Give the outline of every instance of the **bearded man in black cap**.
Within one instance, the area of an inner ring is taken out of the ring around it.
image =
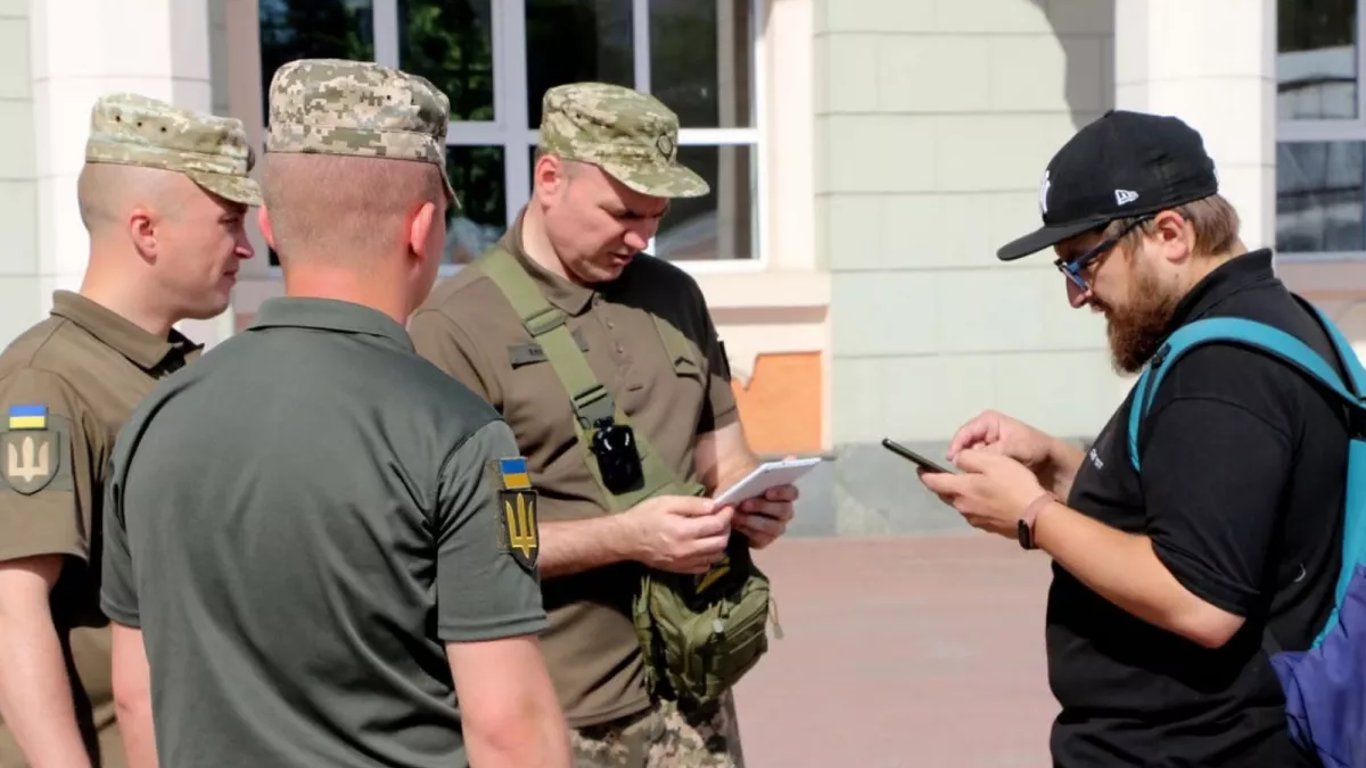
[[[1318,764],[1292,744],[1287,729],[1284,698],[1267,651],[1307,649],[1332,610],[1339,562],[1349,429],[1341,408],[1309,379],[1274,358],[1237,344],[1206,344],[1178,358],[1157,389],[1140,431],[1141,470],[1130,464],[1128,397],[1086,451],[1003,414],[986,411],[964,425],[950,442],[949,457],[964,473],[922,474],[922,481],[978,528],[1011,537],[1052,557],[1054,577],[1048,598],[1046,638],[1051,689],[1062,707],[1050,737],[1056,766],[1293,766]],[[1052,247],[1072,306],[1104,313],[1114,365],[1121,373],[1139,372],[1177,328],[1206,317],[1240,317],[1268,324],[1301,340],[1345,375],[1328,336],[1313,314],[1275,277],[1270,250],[1248,251],[1240,239],[1238,215],[1219,193],[1214,167],[1199,134],[1177,118],[1113,110],[1077,133],[1050,161],[1039,194],[1044,227],[999,249],[998,258],[1009,261]],[[1072,396],[1065,376],[1058,376],[1057,407],[1066,408]]]

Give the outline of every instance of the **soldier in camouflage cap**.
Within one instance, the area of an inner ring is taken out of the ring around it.
[[[313,153],[409,160],[434,164],[440,171],[448,201],[458,207],[458,199],[450,183],[445,166],[445,141],[449,116],[449,98],[425,78],[371,62],[325,59],[292,61],[279,68],[272,79],[269,95],[269,127],[266,143],[267,152]]]
[[[630,188],[645,195],[668,198],[698,197],[709,193],[709,185],[693,171],[677,162],[678,119],[675,113],[654,97],[625,87],[597,82],[584,82],[557,86],[548,90],[543,98],[543,118],[539,134],[539,148],[568,160],[595,164]]]
[[[552,629],[541,640],[567,717],[577,766],[736,768],[744,763],[731,695],[700,707],[679,704],[645,687],[645,662],[630,608],[644,572],[700,574],[723,557],[732,532],[761,548],[783,533],[798,492],[791,486],[771,490],[769,496],[718,509],[690,488],[714,494],[758,465],[740,424],[726,356],[702,292],[689,274],[667,261],[643,253],[674,198],[705,195],[708,183],[677,162],[678,119],[654,97],[618,86],[591,82],[561,85],[546,92],[531,199],[496,246],[437,289],[409,323],[416,351],[494,404],[511,426],[542,494],[537,505],[544,545],[539,564]],[[646,478],[660,465],[684,482],[662,486],[643,482],[657,493],[609,497],[601,481],[608,468],[634,464],[602,426],[625,416],[651,462],[633,462]],[[601,385],[603,407],[571,401],[568,393],[593,391]],[[609,450],[621,460],[598,463],[597,453]]]
[[[441,261],[446,213],[454,198],[442,164],[447,100],[425,80],[370,62],[303,60],[284,64],[271,79],[268,140],[262,162],[261,233],[279,255],[286,295],[264,301],[250,326],[145,399],[109,464],[119,493],[106,511],[102,604],[112,621],[146,637],[154,702],[156,747],[165,764],[457,766],[476,764],[570,768],[568,732],[535,637],[546,625],[535,567],[534,488],[516,468],[518,451],[510,429],[485,402],[415,354],[405,327],[408,314],[429,293]],[[509,524],[503,504],[515,504],[523,516]],[[203,438],[217,453],[192,449]]]
[[[113,690],[111,655],[120,644],[98,604],[99,554],[106,543],[100,522],[106,497],[107,469],[118,429],[157,382],[198,357],[199,347],[172,327],[180,320],[213,318],[228,306],[240,262],[254,255],[243,225],[247,207],[261,203],[258,187],[248,176],[253,162],[240,121],[189,111],[139,94],[115,93],[100,97],[92,107],[84,164],[76,185],[77,203],[89,236],[88,260],[79,291],[55,291],[50,316],[19,335],[0,356],[0,612],[7,616],[0,638],[0,689],[0,765],[124,765],[124,752],[139,753],[138,730],[125,724],[146,706],[139,690]],[[126,658],[143,664],[142,648],[125,645]],[[125,709],[116,717],[116,694]]]

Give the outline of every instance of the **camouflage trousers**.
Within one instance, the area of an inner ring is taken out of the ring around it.
[[[607,723],[570,730],[576,768],[744,768],[744,764],[732,694],[728,691],[717,704],[704,711],[681,711],[675,701],[659,701],[643,713]]]

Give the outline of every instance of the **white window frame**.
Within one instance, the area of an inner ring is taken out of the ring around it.
[[[506,223],[509,227],[530,196],[530,154],[537,141],[537,131],[528,127],[526,56],[526,3],[519,0],[490,0],[493,62],[494,121],[451,121],[447,130],[446,146],[491,146],[503,148]],[[750,4],[751,22],[750,71],[752,75],[751,128],[680,128],[678,146],[712,146],[749,145],[752,151],[753,191],[751,228],[754,251],[750,258],[682,260],[671,262],[692,273],[743,273],[764,271],[768,265],[766,220],[767,194],[767,158],[764,149],[765,60],[763,45],[766,0],[736,0]],[[374,58],[380,64],[399,68],[398,0],[372,0]],[[632,22],[635,88],[649,94],[651,84],[649,34],[649,0],[632,0]],[[459,271],[462,265],[442,263],[439,274],[447,277]],[[272,273],[280,274],[279,266],[271,266]],[[653,240],[646,251],[653,251]]]
[[[1277,152],[1281,144],[1335,142],[1360,142],[1366,145],[1366,0],[1357,0],[1355,14],[1356,81],[1357,87],[1356,97],[1357,117],[1352,119],[1276,118],[1275,142]],[[1277,258],[1309,263],[1316,262],[1366,261],[1366,243],[1360,251],[1277,251]],[[1273,54],[1280,60],[1278,42],[1273,41]],[[1274,216],[1279,219],[1278,201],[1273,208]],[[1362,202],[1366,218],[1366,194]],[[1279,221],[1272,229],[1278,232]],[[1277,4],[1294,0],[1277,0]],[[1278,105],[1273,103],[1272,109],[1278,109]],[[1278,5],[1272,12],[1279,13]],[[1279,189],[1272,194],[1279,195]]]

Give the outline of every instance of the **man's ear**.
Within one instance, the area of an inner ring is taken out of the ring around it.
[[[533,193],[543,203],[548,203],[559,197],[568,181],[568,169],[563,160],[557,155],[547,153],[540,156],[537,160],[533,170],[534,188]]]
[[[141,256],[149,262],[155,261],[158,253],[157,226],[154,213],[144,208],[139,207],[132,210],[128,216],[127,225],[130,238]]]
[[[1194,252],[1194,234],[1192,226],[1180,213],[1174,210],[1164,210],[1157,214],[1153,222],[1151,230],[1159,245],[1164,258],[1173,263],[1183,261]]]
[[[408,246],[411,252],[421,261],[431,258],[440,259],[440,251],[442,244],[430,242],[436,222],[436,216],[441,215],[436,204],[428,199],[417,211],[413,216],[408,227]]]
[[[265,241],[272,250],[279,251],[273,233],[273,227],[267,207],[263,204],[258,209],[257,215],[258,225]]]

